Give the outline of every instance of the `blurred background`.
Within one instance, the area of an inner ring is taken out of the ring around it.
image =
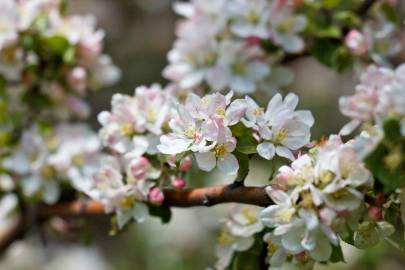
[[[80,229],[81,246],[77,244],[77,238],[67,236],[61,237],[45,230],[39,231],[39,235],[14,245],[0,263],[0,269],[48,270],[52,269],[99,270],[166,270],[205,269],[214,264],[216,235],[219,226],[218,222],[230,205],[222,205],[211,208],[174,209],[172,221],[168,224],[162,225],[159,219],[153,218],[142,224],[131,225],[124,231],[115,236],[109,236],[110,225],[108,219],[103,217],[88,223],[83,220],[70,221],[69,226],[77,227],[86,222],[86,229]],[[97,129],[96,115],[101,111],[110,109],[110,98],[116,92],[132,94],[136,86],[157,82],[166,84],[160,73],[166,64],[166,54],[169,50],[175,37],[174,30],[177,18],[171,8],[172,0],[69,0],[69,6],[72,13],[93,14],[98,18],[99,26],[106,30],[106,52],[110,54],[123,73],[121,81],[113,88],[91,93],[89,100],[93,109],[92,126]],[[348,120],[339,114],[337,101],[339,96],[350,94],[354,91],[356,74],[347,73],[340,74],[327,69],[311,59],[302,59],[291,64],[295,74],[295,80],[288,90],[298,93],[300,100],[300,107],[312,110],[316,120],[312,135],[315,140],[325,134],[336,133]],[[344,249],[348,265],[319,266],[319,269],[394,269],[405,269],[405,258],[387,244],[381,244],[365,253],[350,247]],[[248,185],[261,184],[268,177],[265,164],[255,161],[254,165],[255,177],[249,176]],[[214,173],[209,176],[200,174],[192,184],[196,186],[211,185],[227,181]],[[64,221],[55,219],[56,225],[65,226]]]

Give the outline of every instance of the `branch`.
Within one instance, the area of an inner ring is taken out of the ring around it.
[[[23,237],[27,231],[27,224],[25,224],[24,219],[20,216],[15,219],[11,222],[13,223],[8,226],[8,228],[0,233],[0,253],[4,252],[14,241]]]
[[[165,199],[163,203],[165,206],[176,207],[212,206],[218,204],[233,202],[261,206],[266,206],[273,203],[266,193],[265,187],[251,187],[226,185],[224,186],[220,186],[179,190],[168,189],[164,190]],[[77,200],[71,202],[55,204],[56,205],[41,205],[38,211],[39,215],[43,217],[52,216],[63,216],[88,215],[96,215],[104,213],[104,206],[99,202],[91,200],[87,201],[81,200]]]
[[[357,9],[356,13],[361,16],[365,15],[373,5],[373,4],[377,2],[377,0],[365,0],[359,8]]]

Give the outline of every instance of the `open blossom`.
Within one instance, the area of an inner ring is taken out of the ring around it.
[[[304,47],[304,40],[298,35],[306,28],[306,21],[304,16],[294,14],[294,5],[287,1],[247,0],[225,1],[205,1],[195,0],[188,3],[175,3],[174,8],[176,12],[185,17],[178,25],[176,33],[178,37],[174,44],[173,48],[168,54],[169,65],[163,70],[163,75],[167,78],[178,84],[180,88],[195,90],[202,89],[206,86],[220,91],[231,88],[238,94],[252,93],[258,89],[269,90],[274,90],[274,83],[269,83],[271,77],[271,82],[284,81],[276,77],[283,75],[279,72],[273,75],[270,66],[272,66],[271,59],[260,45],[261,41],[269,40],[289,53],[301,51]]]
[[[93,187],[88,189],[87,194],[94,199],[103,203],[105,208],[106,213],[115,212],[117,219],[117,224],[120,229],[128,222],[132,219],[138,222],[144,221],[149,215],[148,208],[144,202],[148,201],[148,194],[154,183],[150,181],[137,181],[129,183],[126,182],[122,173],[121,174],[122,166],[118,160],[110,156],[105,158],[97,171],[93,176]]]
[[[20,181],[23,192],[25,196],[31,197],[39,195],[42,200],[49,204],[55,203],[59,199],[60,191],[60,184],[65,181],[74,181],[71,177],[78,170],[98,154],[100,147],[100,143],[97,135],[92,132],[86,125],[65,125],[63,124],[56,127],[52,134],[42,134],[36,126],[24,132],[19,145],[11,156],[6,158],[2,165],[7,169]]]
[[[100,132],[104,144],[118,153],[125,154],[130,158],[143,155],[144,153],[155,154],[157,151],[156,146],[159,140],[158,136],[162,134],[164,126],[167,122],[172,112],[171,102],[172,102],[170,94],[163,91],[159,85],[153,85],[148,88],[143,86],[136,88],[134,97],[120,94],[113,95],[111,112],[107,111],[101,112],[98,117],[99,122],[104,126]]]
[[[259,218],[260,208],[261,207],[236,205],[230,209],[229,218],[225,219],[218,238],[218,243],[216,253],[218,260],[215,266],[216,270],[222,270],[227,268],[231,261],[234,252],[244,251],[250,248],[254,242],[254,235],[263,230],[263,226]]]
[[[273,42],[283,48],[285,51],[290,53],[302,51],[305,45],[303,40],[298,34],[303,31],[306,27],[307,23],[305,15],[295,15],[294,13],[293,6],[288,3],[288,1],[280,0],[274,0],[271,6],[270,24],[271,26],[271,38]]]
[[[314,122],[312,114],[308,111],[301,110],[295,111],[298,101],[298,97],[293,94],[287,95],[283,101],[281,94],[277,94],[270,100],[266,109],[260,107],[249,97],[245,97],[245,107],[246,105],[245,115],[242,120],[246,127],[251,128],[257,133],[260,139],[260,143],[257,147],[257,151],[259,155],[266,159],[272,159],[276,154],[294,161],[294,156],[291,150],[297,150],[309,143],[310,137],[310,129]]]
[[[228,126],[229,125],[237,124],[239,112],[235,111],[228,111],[228,107],[232,93],[225,96],[215,93],[201,98],[191,93],[187,99],[185,105],[178,104],[178,115],[168,123],[173,133],[166,134],[160,138],[161,144],[157,146],[161,153],[172,155],[190,151],[194,152],[199,168],[203,170],[210,171],[217,166],[223,173],[234,175],[238,170],[239,165],[237,159],[232,153],[236,147],[236,140]]]
[[[341,134],[345,135],[350,133],[362,123],[367,122],[371,124],[376,124],[381,127],[383,120],[389,117],[398,117],[401,123],[401,131],[404,136],[405,132],[405,97],[405,83],[404,79],[405,73],[405,65],[400,65],[395,71],[384,67],[369,66],[362,74],[360,78],[360,84],[357,85],[355,95],[349,96],[341,97],[339,101],[341,112],[353,120],[341,129]]]

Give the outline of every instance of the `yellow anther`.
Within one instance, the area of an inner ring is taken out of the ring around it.
[[[196,131],[195,128],[191,127],[187,128],[183,133],[185,137],[186,136],[188,138],[193,139],[195,135]]]
[[[215,111],[217,115],[223,118],[225,115],[225,109],[221,107],[217,107]]]
[[[300,203],[300,205],[304,208],[312,208],[313,206],[313,200],[312,196],[310,192],[303,192],[301,195],[302,199]]]
[[[76,154],[78,155],[74,155],[72,158],[72,163],[77,166],[80,166],[85,164],[85,158],[83,154]]]
[[[278,130],[275,134],[273,138],[274,143],[279,144],[285,139],[286,139],[288,135],[288,131],[286,129],[282,128],[283,129]]]
[[[277,251],[278,247],[273,241],[269,240],[267,242],[267,253],[268,257],[274,256],[272,255]]]
[[[41,172],[42,175],[45,179],[50,180],[54,179],[56,177],[57,173],[54,167],[50,165],[44,165],[46,166],[42,167]]]
[[[338,199],[339,199],[346,196],[350,194],[346,189],[341,189],[331,194],[333,198]]]
[[[289,209],[285,209],[278,212],[277,217],[280,220],[284,223],[289,223],[291,220],[295,212],[295,209],[291,208],[287,208]]]
[[[129,196],[127,197],[125,197],[120,200],[120,204],[121,208],[125,209],[123,210],[128,210],[133,208],[135,204],[135,202],[134,198],[133,198]]]
[[[216,157],[220,157],[224,156],[227,152],[226,148],[224,144],[219,144],[215,146],[214,151]]]
[[[264,114],[264,108],[260,107],[258,107],[254,109],[253,113],[255,116],[259,116]]]
[[[255,210],[250,207],[246,206],[247,207],[243,207],[241,211],[244,218],[246,219],[248,224],[253,224],[257,222],[257,214]]]
[[[221,246],[225,246],[231,244],[235,241],[235,238],[228,232],[229,231],[225,229],[221,231],[218,237],[218,242]]]
[[[135,131],[133,125],[130,123],[126,123],[122,125],[120,129],[122,135],[126,136],[130,136],[134,134]]]
[[[329,170],[325,170],[320,173],[319,181],[319,185],[320,187],[324,187],[328,184],[334,179],[336,175],[331,171]]]
[[[245,63],[241,62],[238,62],[233,65],[233,70],[235,74],[240,75],[244,75],[246,72],[246,67]]]
[[[246,17],[247,21],[251,23],[252,24],[256,24],[258,23],[260,18],[256,11],[254,10],[250,10],[247,16]]]

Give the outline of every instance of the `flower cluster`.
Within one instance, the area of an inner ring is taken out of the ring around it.
[[[101,148],[101,144],[97,134],[91,131],[86,125],[76,124],[61,124],[50,130],[39,126],[34,126],[24,132],[18,146],[13,151],[10,156],[5,157],[2,165],[13,177],[14,181],[20,185],[25,196],[42,200],[49,204],[55,203],[59,198],[61,191],[61,184],[65,181],[74,185],[75,177],[79,171],[98,155]]]
[[[372,184],[372,174],[364,167],[352,142],[343,143],[337,135],[330,137],[328,141],[312,150],[310,154],[302,155],[289,166],[282,166],[273,185],[267,188],[267,192],[275,204],[268,207],[261,212],[261,220],[265,226],[275,229],[264,236],[264,240],[268,243],[268,256],[269,264],[274,267],[280,267],[287,260],[292,258],[295,263],[304,264],[314,262],[325,262],[329,260],[333,249],[339,246],[339,238],[346,238],[350,230],[357,230],[356,222],[361,216],[361,207],[364,203],[363,198],[364,194]],[[347,224],[352,227],[348,231]]]
[[[360,83],[357,85],[355,94],[351,96],[341,97],[339,101],[341,112],[353,120],[341,129],[341,134],[349,134],[362,123],[367,123],[372,125],[377,124],[381,129],[384,120],[391,117],[398,118],[401,124],[401,130],[402,136],[405,136],[405,64],[398,67],[394,70],[388,68],[371,65],[360,75]]]
[[[237,99],[231,102],[232,92],[225,96],[218,93],[207,95],[202,98],[191,93],[186,100],[184,105],[179,104],[177,108],[178,114],[169,123],[172,132],[161,137],[161,144],[157,146],[161,153],[170,155],[193,152],[200,170],[210,171],[217,166],[222,172],[231,175],[235,175],[239,167],[238,161],[233,153],[236,149],[238,140],[230,128],[241,122],[247,129],[248,136],[253,137],[257,153],[264,158],[269,160],[273,158],[276,154],[291,160],[295,159],[291,150],[297,150],[310,142],[310,129],[314,121],[312,115],[309,111],[295,111],[299,99],[295,94],[290,94],[283,100],[280,94],[275,95],[268,104],[266,111],[260,107],[249,97],[242,99]]]
[[[174,42],[174,47],[168,54],[169,65],[163,70],[163,75],[177,84],[180,89],[203,89],[207,86],[211,89],[223,90],[231,88],[238,94],[254,93],[257,89],[269,90],[275,90],[273,86],[283,86],[289,83],[291,76],[289,71],[284,68],[275,65],[271,70],[272,61],[267,53],[260,45],[264,41],[270,43],[288,53],[297,53],[304,49],[303,39],[298,35],[306,28],[306,20],[305,16],[295,14],[295,1],[242,0],[232,1],[227,0],[215,1],[208,1],[194,0],[189,3],[175,3],[174,10],[186,18],[178,24],[177,33],[178,39]]]
[[[112,98],[111,107],[111,111],[104,111],[99,114],[98,119],[102,126],[100,131],[100,135],[105,146],[111,150],[120,154],[126,155],[127,158],[141,156],[146,153],[152,155],[157,153],[156,147],[159,142],[159,138],[167,128],[167,123],[173,114],[173,105],[175,101],[171,92],[161,88],[159,84],[155,84],[150,87],[142,86],[136,88],[134,96],[115,94]]]
[[[389,59],[396,55],[401,51],[402,47],[396,24],[390,21],[382,14],[378,14],[377,19],[367,21],[361,30],[353,29],[346,34],[345,39],[345,44],[349,51],[354,55],[362,57],[369,56],[376,64],[387,65]]]
[[[22,101],[17,108],[8,108],[12,111],[23,106],[28,113],[38,113],[38,110],[53,119],[66,119],[72,116],[82,118],[88,116],[89,109],[86,103],[82,99],[88,89],[98,89],[113,83],[121,76],[118,68],[113,65],[109,56],[102,53],[104,31],[96,29],[95,18],[91,16],[65,15],[62,4],[60,0],[25,0],[19,1],[5,0],[0,2],[0,77],[6,80],[6,88],[10,96],[15,96],[18,88],[18,99]]]

